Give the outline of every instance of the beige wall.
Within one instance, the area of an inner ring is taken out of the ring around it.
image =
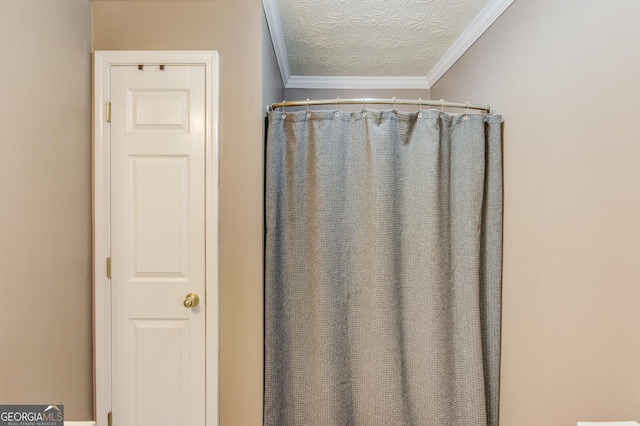
[[[67,420],[92,419],[91,260],[91,154],[90,111],[91,107],[90,0],[1,0],[0,9],[0,148],[0,404],[25,404],[58,403],[64,405]]]
[[[259,425],[262,421],[263,333],[262,318],[263,201],[262,118],[262,10],[260,0],[241,0],[155,2],[133,1],[93,1],[93,50],[121,50],[144,49],[152,50],[191,49],[219,50],[221,63],[220,210],[220,416],[222,425]]]
[[[265,115],[269,104],[280,101],[284,96],[284,87],[283,83],[269,31],[266,17],[263,12],[262,27],[262,67],[263,73],[262,77],[263,91],[263,107]]]
[[[640,3],[630,0],[598,1],[570,0],[518,0],[431,90],[434,98],[491,102],[504,117],[504,172],[505,186],[501,426],[575,425],[577,420],[640,420],[640,139],[640,24]]]

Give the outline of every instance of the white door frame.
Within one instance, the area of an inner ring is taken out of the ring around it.
[[[110,254],[110,126],[106,121],[106,104],[110,99],[110,71],[112,66],[123,65],[205,65],[205,156],[206,168],[205,231],[206,257],[205,261],[206,339],[206,360],[205,364],[206,378],[206,426],[217,426],[219,417],[218,377],[219,365],[219,66],[218,51],[96,51],[94,57],[94,100],[93,104],[94,124],[93,159],[93,233],[94,335],[95,413],[97,426],[106,426],[108,413],[111,409],[111,322],[110,307],[111,279],[107,278],[106,260]]]

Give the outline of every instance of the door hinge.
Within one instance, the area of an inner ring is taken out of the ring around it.
[[[107,101],[106,104],[106,120],[107,122],[111,122],[111,105],[110,101]]]
[[[108,426],[112,426],[112,413],[111,410],[108,414]]]
[[[111,278],[111,259],[109,256],[106,260],[106,272],[107,278]]]

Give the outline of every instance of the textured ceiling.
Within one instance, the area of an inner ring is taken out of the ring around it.
[[[515,0],[263,0],[266,15],[277,58],[286,87],[317,87],[352,88],[377,86],[381,88],[428,88],[438,80],[446,71],[508,7]]]
[[[277,0],[278,7],[291,75],[336,76],[425,76],[438,62],[467,27],[487,4],[488,0],[286,0]]]

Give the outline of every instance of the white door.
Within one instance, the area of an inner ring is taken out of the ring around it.
[[[111,246],[112,402],[113,424],[120,426],[201,426],[205,424],[205,101],[205,67],[177,65],[111,66]],[[186,298],[191,292],[199,297],[199,304],[190,308]]]

